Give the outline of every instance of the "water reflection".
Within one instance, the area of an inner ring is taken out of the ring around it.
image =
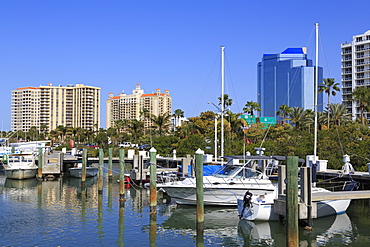
[[[314,221],[314,231],[307,231],[300,229],[299,238],[300,246],[317,246],[317,243],[321,245],[330,242],[350,243],[348,236],[352,231],[351,220],[347,214],[342,214],[316,219]],[[255,222],[244,220],[240,220],[238,226],[238,235],[243,238],[246,246],[251,246],[255,245],[262,246],[271,246],[272,244],[276,246],[285,246],[286,242],[285,235],[285,226],[279,222]]]
[[[103,185],[103,194],[98,193],[97,178],[88,178],[82,188],[80,179],[65,177],[51,181],[23,180],[9,180],[0,175],[0,217],[2,221],[2,229],[0,233],[1,245],[8,246],[42,246],[46,243],[52,243],[56,246],[92,245],[135,246],[193,246],[196,242],[196,208],[169,204],[163,204],[160,195],[156,214],[150,214],[149,191],[133,187],[125,191],[126,202],[119,202],[119,185],[114,178],[112,183],[105,177]],[[254,222],[237,219],[237,208],[206,207],[204,219],[204,246],[285,246],[285,224],[278,222]],[[301,230],[299,236],[300,246],[367,246],[370,241],[370,213],[369,200],[361,200],[352,202],[347,214],[319,219],[315,219],[312,232]]]

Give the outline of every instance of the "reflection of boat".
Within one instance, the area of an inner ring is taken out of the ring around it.
[[[14,179],[26,179],[35,177],[37,172],[38,168],[35,162],[35,155],[31,153],[23,153],[19,154],[10,154],[8,155],[4,154],[2,158],[2,162],[4,167],[4,172],[7,177],[7,178]]]
[[[68,181],[69,186],[74,187],[80,187],[81,185],[81,179],[72,177],[70,177],[69,176]],[[86,178],[85,182],[85,186],[88,187],[92,186],[97,180],[97,176],[93,176],[95,177],[90,177]]]
[[[274,212],[274,201],[277,197],[276,193],[271,194],[263,195],[253,197],[249,200],[246,198],[238,198],[238,214],[240,218],[249,220],[266,221],[270,221],[279,220],[279,215]],[[315,202],[317,209],[317,218],[344,213],[347,209],[351,201],[350,199],[345,199],[341,200],[333,200],[319,201]],[[331,191],[321,188],[312,188],[312,194],[318,195],[321,193],[332,193]]]
[[[313,224],[313,230],[309,232],[300,229],[299,240],[300,238],[300,246],[316,246],[317,243],[325,243],[338,239],[341,241],[349,243],[345,238],[351,234],[347,234],[352,231],[352,227],[350,219],[346,213],[339,215],[335,215],[323,218],[314,219]],[[251,221],[240,219],[238,225],[238,235],[244,239],[246,243],[253,245],[253,243],[258,243],[258,246],[265,246],[264,243],[268,246],[286,246],[286,227],[280,222],[276,221],[262,222]]]
[[[230,156],[231,160],[239,159],[245,159],[246,163],[227,164],[223,166],[217,171],[209,176],[203,176],[204,198],[204,205],[237,205],[237,198],[238,198],[244,195],[245,191],[249,190],[256,194],[273,193],[275,189],[275,185],[269,179],[264,172],[259,171],[264,170],[263,166],[268,168],[277,167],[278,161],[282,157],[276,156]],[[181,181],[174,181],[156,185],[158,188],[162,188],[170,197],[180,204],[188,204],[192,205],[196,204],[196,178],[187,178]]]
[[[231,228],[235,229],[238,223],[238,220],[229,216],[236,213],[234,208],[230,208],[208,207],[204,211],[204,225],[205,229],[210,229]],[[171,229],[181,229],[185,230],[190,229],[195,229],[196,225],[196,208],[191,206],[185,206],[181,205],[171,209],[170,216],[162,225],[164,228]]]
[[[22,180],[6,179],[4,186],[4,187],[8,188],[12,188],[21,189],[35,187],[37,186],[37,177],[33,178]]]

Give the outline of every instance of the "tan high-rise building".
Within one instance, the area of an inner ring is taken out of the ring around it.
[[[144,118],[142,113],[146,111],[151,114],[158,116],[166,113],[171,114],[172,110],[172,98],[171,98],[168,90],[165,90],[162,94],[158,88],[155,92],[149,94],[145,94],[143,89],[141,89],[140,84],[136,84],[136,88],[132,90],[132,94],[126,94],[123,92],[117,96],[114,96],[113,93],[110,93],[106,102],[106,128],[114,127],[114,122],[120,119],[135,119],[144,121],[144,128],[151,126],[151,122],[146,118]]]
[[[14,131],[18,130],[27,131],[33,126],[37,127],[39,130],[44,127],[49,131],[53,130],[60,125],[67,127],[80,127],[86,129],[96,129],[100,127],[100,88],[81,84],[62,86],[53,86],[50,82],[47,86],[19,88],[12,91],[11,120],[11,130]]]
[[[346,107],[348,113],[351,113],[354,118],[360,118],[361,111],[358,103],[352,100],[352,94],[356,88],[361,87],[370,87],[370,30],[362,34],[353,36],[352,41],[341,45],[342,69],[342,102]],[[366,112],[365,117],[370,120],[370,112]]]

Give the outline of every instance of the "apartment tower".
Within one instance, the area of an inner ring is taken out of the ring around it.
[[[281,105],[287,105],[290,107],[298,107],[306,109],[314,109],[314,96],[315,74],[315,68],[312,63],[312,60],[308,59],[306,49],[304,46],[303,48],[289,48],[279,54],[264,54],[261,62],[258,63],[257,70],[257,94],[258,102],[262,110],[261,115],[267,117],[277,117],[276,113]],[[323,107],[323,98],[322,94],[318,94],[318,111],[322,111]],[[318,84],[320,84],[322,80],[322,68],[318,66]]]
[[[166,113],[171,114],[172,110],[172,99],[168,90],[165,90],[164,93],[161,93],[160,89],[156,89],[156,91],[152,93],[146,94],[142,88],[141,90],[140,84],[136,84],[136,88],[132,90],[132,94],[126,94],[123,92],[117,96],[114,96],[113,93],[110,93],[106,102],[106,128],[114,127],[115,121],[122,119],[135,119],[139,120],[144,121],[144,127],[147,128],[151,126],[152,124],[148,118],[145,118],[144,113],[145,112],[158,116]]]
[[[352,94],[355,89],[359,87],[370,87],[370,30],[362,34],[353,36],[352,42],[343,44],[341,44],[342,75],[342,103],[347,107],[347,113],[351,113],[354,119],[356,118],[360,118],[361,110],[360,112],[359,106],[356,102],[352,102]],[[370,113],[366,112],[365,117],[370,120]]]
[[[56,129],[57,126],[62,125],[66,127],[79,127],[92,130],[100,128],[100,88],[81,84],[62,86],[53,86],[50,82],[47,86],[33,87],[23,87],[12,91],[11,120],[11,130],[14,131],[20,130],[27,131],[33,126],[37,127],[40,130],[44,128],[49,131]]]

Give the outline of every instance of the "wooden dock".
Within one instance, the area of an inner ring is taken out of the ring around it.
[[[346,191],[328,192],[312,193],[312,201],[316,202],[319,201],[336,200],[355,199],[370,199],[370,190],[362,190],[360,191]]]

